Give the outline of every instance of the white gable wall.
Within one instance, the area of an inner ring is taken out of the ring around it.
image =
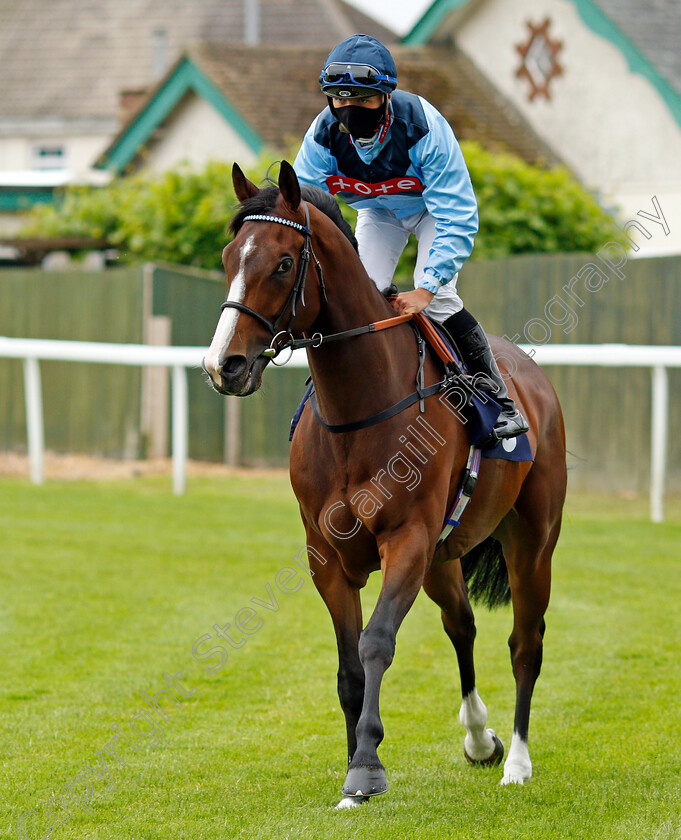
[[[213,160],[232,162],[236,161],[246,168],[257,161],[257,155],[243,139],[207,101],[190,92],[173,111],[170,118],[159,131],[158,137],[145,152],[145,168],[158,172],[174,168],[181,163],[187,163],[198,168]]]
[[[652,225],[656,235],[638,252],[643,256],[681,251],[681,129],[656,89],[642,75],[631,72],[623,54],[614,44],[594,33],[581,19],[573,3],[566,0],[486,0],[456,31],[457,44],[528,120],[538,135],[545,140],[588,187],[597,190],[605,201],[617,205],[624,220],[634,217],[639,209],[654,213],[650,199],[656,194],[672,232],[666,238],[660,226]],[[528,20],[537,26],[550,17],[549,38],[564,42],[557,58],[564,71],[550,82],[550,100],[540,96],[529,102],[529,80],[515,76],[522,59],[515,46],[526,42],[529,36]]]
[[[64,147],[64,168],[80,175],[87,172],[111,139],[111,134],[85,135],[70,133],[69,127],[65,126],[63,132],[58,133],[45,129],[41,132],[36,129],[30,131],[19,126],[16,130],[0,138],[0,170],[10,172],[36,169],[36,148],[41,147]]]

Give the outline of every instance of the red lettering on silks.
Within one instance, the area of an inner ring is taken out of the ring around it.
[[[423,192],[423,186],[419,179],[414,177],[404,177],[391,179],[376,183],[368,183],[345,176],[330,176],[325,180],[331,194],[335,195],[340,192],[348,192],[363,196],[369,196],[401,193],[419,193]]]

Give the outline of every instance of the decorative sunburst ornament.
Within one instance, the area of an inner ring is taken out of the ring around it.
[[[517,50],[521,57],[521,65],[515,75],[520,78],[524,77],[529,81],[530,89],[528,96],[531,102],[540,94],[547,99],[551,98],[549,87],[551,80],[556,76],[562,75],[563,70],[556,57],[563,46],[563,42],[552,40],[549,35],[548,30],[551,24],[550,18],[547,17],[542,24],[538,25],[528,22],[529,38],[524,44],[516,45]]]

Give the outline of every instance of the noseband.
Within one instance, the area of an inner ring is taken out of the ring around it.
[[[220,309],[233,308],[251,316],[264,326],[272,336],[271,346],[263,351],[263,355],[273,360],[285,348],[294,349],[298,346],[317,346],[309,340],[303,340],[306,344],[298,344],[291,333],[291,329],[299,304],[305,307],[305,285],[309,266],[310,258],[314,258],[318,276],[322,301],[326,303],[327,299],[321,264],[317,258],[311,245],[312,232],[310,228],[309,210],[306,203],[302,202],[305,215],[305,225],[283,218],[267,215],[248,215],[242,221],[262,221],[276,223],[290,227],[302,233],[305,238],[301,249],[295,282],[281,311],[274,321],[267,320],[264,316],[240,302],[226,300]],[[287,326],[282,328],[282,323],[289,306],[291,311]],[[284,336],[286,340],[278,347],[279,336]]]

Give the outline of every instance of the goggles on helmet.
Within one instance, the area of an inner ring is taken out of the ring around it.
[[[319,81],[324,91],[329,86],[345,86],[351,84],[364,88],[373,88],[382,89],[386,82],[393,86],[397,84],[397,78],[382,74],[375,68],[370,65],[347,63],[330,63],[321,73]]]

